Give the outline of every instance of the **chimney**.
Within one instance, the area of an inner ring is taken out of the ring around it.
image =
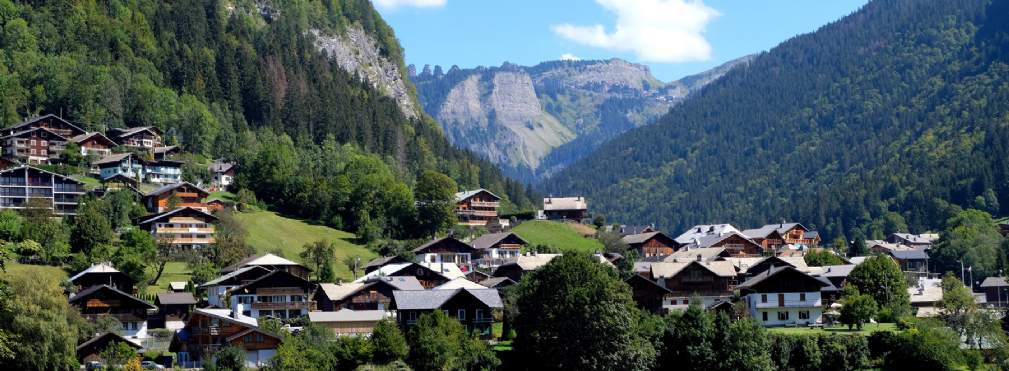
[[[696,257],[696,261],[701,262],[702,260],[702,256],[703,255],[699,254]]]

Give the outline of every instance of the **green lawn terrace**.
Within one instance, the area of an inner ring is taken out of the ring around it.
[[[893,332],[898,330],[895,323],[871,323],[863,325],[863,329],[859,330],[854,328],[850,329],[845,325],[833,325],[818,327],[807,327],[803,326],[789,327],[774,327],[767,329],[772,333],[791,335],[810,335],[827,334],[850,335],[857,335],[868,336],[875,332],[882,331],[889,332]]]
[[[592,237],[596,232],[591,226],[580,224],[555,222],[555,221],[534,220],[524,222],[513,228],[513,232],[528,242],[530,246],[543,245],[552,246],[562,251],[577,251],[594,253],[602,251],[604,247],[599,241]]]

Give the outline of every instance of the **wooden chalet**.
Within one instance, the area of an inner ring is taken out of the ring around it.
[[[200,210],[205,212],[209,211],[208,205],[202,201],[209,196],[209,192],[188,182],[180,182],[166,185],[144,195],[144,203],[149,212],[156,213],[167,211],[173,207],[169,206],[180,207],[189,207]],[[176,200],[178,204],[170,205],[172,200]]]
[[[547,254],[531,253],[518,256],[514,261],[503,264],[495,269],[492,274],[493,277],[506,277],[515,282],[520,282],[522,277],[526,274],[539,268],[548,263],[553,259],[562,254]]]
[[[368,336],[373,332],[379,321],[386,318],[391,314],[384,310],[359,310],[341,309],[337,311],[325,312],[309,312],[309,322],[331,329],[338,336]]]
[[[489,221],[498,219],[498,210],[501,198],[484,189],[478,189],[469,191],[459,192],[455,194],[456,206],[455,210],[459,224],[475,226],[485,226]]]
[[[395,309],[392,292],[396,290],[423,290],[424,288],[415,276],[384,276],[363,282],[354,282],[337,284],[325,283],[319,285],[314,294],[313,299],[317,304],[317,310],[325,312],[331,312],[346,309],[357,311],[366,310],[376,310],[389,311]]]
[[[157,322],[155,325],[152,320],[151,328],[165,328],[173,330],[178,330],[184,327],[184,321],[198,302],[191,292],[163,292],[157,294],[154,305],[158,307]]]
[[[220,271],[221,274],[228,274],[244,267],[258,266],[266,268],[272,271],[277,270],[285,271],[308,280],[311,269],[301,264],[273,254],[268,253],[260,256],[254,256],[248,257],[230,266],[222,268]]]
[[[588,217],[588,211],[587,202],[584,197],[579,196],[575,197],[549,197],[543,199],[543,213],[546,219],[551,220],[565,220],[579,222]]]
[[[221,308],[229,306],[226,300],[228,290],[254,281],[259,278],[268,274],[273,271],[268,268],[256,265],[252,265],[239,268],[207,282],[199,286],[207,291],[207,296],[208,304],[212,306]]]
[[[78,126],[54,114],[46,114],[46,115],[35,117],[9,127],[0,130],[0,135],[4,136],[34,128],[43,128],[62,137],[67,138],[86,133],[86,131]]]
[[[670,291],[670,301],[666,306],[666,310],[686,309],[694,298],[700,298],[703,302],[703,306],[707,308],[720,301],[731,299],[736,282],[736,271],[732,263],[725,261],[688,261],[690,262],[655,263],[650,266],[650,278]]]
[[[763,259],[749,267],[744,273],[748,276],[755,276],[768,270],[773,267],[778,267],[789,266],[806,273],[811,272],[811,268],[806,264],[803,257],[787,257],[771,256]]]
[[[144,127],[122,128],[116,128],[109,130],[108,137],[120,145],[128,147],[144,149],[153,151],[153,149],[163,146],[162,135],[162,131],[155,127],[148,126]]]
[[[112,149],[117,144],[100,132],[89,132],[70,137],[70,141],[77,144],[83,156],[91,156],[99,158],[107,156],[112,154]]]
[[[149,232],[158,240],[165,241],[173,251],[202,250],[208,248],[215,243],[215,228],[213,223],[217,222],[217,218],[201,210],[189,207],[181,207],[173,210],[151,215],[141,218],[137,224],[141,228]]]
[[[68,139],[57,134],[45,128],[35,127],[0,137],[0,142],[3,148],[3,156],[11,160],[29,164],[48,164],[58,162],[65,149]]]
[[[404,258],[400,256],[393,256],[389,257],[379,257],[367,263],[363,268],[363,269],[366,274],[376,270],[386,265],[392,264],[405,263],[410,263],[411,261]]]
[[[271,317],[283,319],[294,318],[306,316],[309,311],[315,310],[315,301],[311,300],[317,286],[302,277],[283,270],[275,270],[255,280],[228,290],[230,302],[229,306],[234,312],[251,318]]]
[[[664,286],[639,274],[634,274],[626,280],[632,291],[632,297],[639,307],[653,313],[660,314],[665,313],[667,309],[666,306],[672,301],[673,292]]]
[[[445,274],[436,270],[441,266],[455,266],[450,263],[425,265],[423,264],[409,262],[407,263],[396,263],[384,265],[379,268],[367,273],[363,276],[358,278],[353,282],[362,283],[377,279],[381,277],[400,276],[410,276],[416,278],[423,288],[428,289],[438,286],[447,282],[454,277],[449,277]]]
[[[117,270],[111,265],[107,263],[92,264],[93,265],[69,278],[72,285],[79,291],[93,286],[106,285],[117,289],[127,293],[133,293],[135,284],[134,280],[124,273]]]
[[[142,194],[139,190],[139,182],[136,178],[132,178],[122,174],[117,174],[108,178],[102,179],[101,182],[105,192],[127,189],[137,193],[142,198]]]
[[[455,264],[461,268],[465,272],[470,270],[470,266],[475,256],[479,253],[474,247],[459,240],[451,236],[448,236],[433,240],[418,247],[413,250],[417,257],[417,262],[430,263],[450,263]]]
[[[208,309],[194,309],[182,330],[176,332],[169,347],[169,351],[176,353],[176,365],[181,368],[199,368],[203,366],[203,361],[208,360],[221,349],[228,346],[234,346],[246,351],[246,367],[253,368],[264,367],[275,354],[282,341],[282,336],[259,329],[257,319],[232,315],[230,309]]]
[[[777,251],[786,245],[793,244],[803,245],[807,247],[814,247],[818,246],[820,239],[818,232],[809,229],[799,223],[784,223],[771,224],[765,225],[759,228],[746,230],[741,233],[751,239],[762,247],[764,251]]]
[[[480,262],[479,265],[483,267],[496,267],[519,256],[522,248],[528,245],[529,243],[513,232],[501,232],[497,233],[491,233],[480,236],[472,241],[472,246],[476,251],[477,258]]]
[[[991,305],[1001,308],[1006,307],[1009,302],[1009,284],[1004,277],[996,277],[992,276],[984,279],[979,286],[981,290],[985,294],[986,302]]]
[[[516,284],[516,282],[507,277],[491,277],[478,282],[485,287],[496,289],[503,289],[511,286]]]
[[[212,178],[211,182],[212,186],[225,188],[231,185],[234,181],[236,167],[234,163],[220,161],[216,161],[208,165],[208,170],[211,174]]]
[[[84,289],[69,298],[69,303],[78,309],[81,315],[92,322],[101,316],[112,316],[123,324],[123,333],[126,337],[137,338],[147,338],[147,333],[149,312],[158,309],[153,305],[115,288],[105,285],[98,285]]]
[[[393,292],[398,314],[397,318],[402,328],[406,329],[415,324],[420,315],[437,310],[446,311],[449,316],[458,320],[471,333],[476,332],[487,338],[491,335],[491,328],[494,322],[495,313],[503,309],[503,303],[497,289],[478,289],[460,288],[458,289],[430,290],[398,290]]]
[[[740,233],[736,232],[725,232],[714,234],[707,234],[691,238],[688,242],[680,247],[684,249],[691,250],[701,248],[723,248],[728,256],[759,256],[764,254],[764,250],[759,244]]]
[[[22,165],[0,171],[0,209],[25,209],[28,199],[39,199],[45,201],[46,206],[51,207],[54,214],[58,216],[76,215],[78,203],[81,196],[85,194],[83,183],[69,177],[26,165]]]
[[[645,233],[633,234],[622,237],[622,241],[628,245],[630,249],[636,250],[640,257],[664,256],[669,255],[676,251],[679,246],[671,237],[661,232],[647,232]]]
[[[106,332],[97,335],[81,344],[76,347],[76,356],[79,363],[84,364],[95,361],[103,363],[107,363],[100,355],[116,343],[123,343],[128,345],[138,352],[142,346],[113,332]]]

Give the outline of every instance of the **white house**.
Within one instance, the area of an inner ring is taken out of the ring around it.
[[[834,287],[828,281],[819,279],[790,266],[773,267],[751,278],[738,286],[752,318],[767,327],[790,325],[805,325],[821,323],[823,310],[821,295],[821,289],[828,287]]]

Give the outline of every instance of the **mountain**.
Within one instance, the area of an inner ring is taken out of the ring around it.
[[[551,61],[528,67],[505,63],[500,67],[464,69],[454,66],[445,74],[439,65],[433,70],[427,65],[420,74],[409,75],[417,86],[418,96],[425,110],[439,122],[448,137],[456,146],[474,151],[500,166],[510,175],[529,182],[546,177],[589,153],[605,141],[630,129],[647,124],[692,93],[718,78],[735,66],[750,60],[744,57],[703,73],[666,84],[652,76],[647,67],[618,59],[599,61]]]
[[[745,227],[788,219],[819,229],[826,239],[862,233],[871,238],[904,227],[914,231],[937,230],[956,209],[972,207],[1003,215],[1009,210],[1009,68],[1009,5],[1003,1],[971,0],[875,0],[854,13],[811,33],[790,39],[722,77],[660,118],[656,124],[633,130],[613,140],[543,184],[541,192],[586,195],[595,211],[626,223],[656,223],[665,230],[678,231],[693,224],[730,222]]]

